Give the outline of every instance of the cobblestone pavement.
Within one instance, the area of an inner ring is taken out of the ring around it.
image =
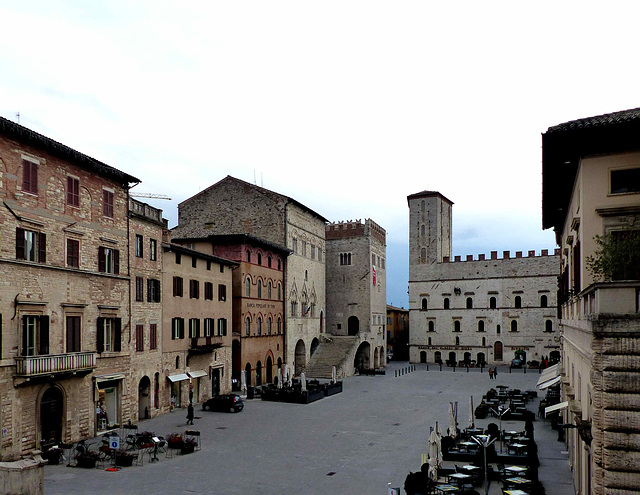
[[[186,427],[186,410],[180,410],[140,423],[140,428],[163,436],[193,428],[201,431],[202,449],[192,454],[167,458],[161,455],[159,462],[126,468],[113,472],[97,469],[72,468],[62,465],[45,467],[45,494],[97,493],[120,494],[138,493],[179,495],[184,494],[386,494],[388,485],[402,488],[408,471],[419,471],[421,455],[427,452],[429,429],[437,420],[443,432],[447,429],[449,401],[458,402],[458,421],[461,428],[467,426],[470,394],[477,405],[490,387],[500,384],[525,390],[534,388],[539,374],[499,369],[498,380],[489,380],[488,375],[477,370],[438,371],[435,366],[415,365],[415,371],[400,373],[409,367],[408,363],[391,362],[385,376],[357,376],[344,379],[344,392],[307,405],[299,405],[247,400],[244,411],[238,414],[206,412],[197,407],[195,425]],[[566,452],[547,422],[537,420],[534,425],[541,463],[539,475],[550,495],[574,495]],[[505,422],[503,428],[523,429],[523,422]],[[489,494],[502,492],[493,482]]]

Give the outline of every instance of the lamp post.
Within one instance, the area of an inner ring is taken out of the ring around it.
[[[488,480],[487,463],[487,449],[494,441],[495,443],[495,438],[491,438],[490,436],[486,435],[480,436],[472,436],[472,438],[478,445],[484,449],[484,466],[485,484]]]
[[[507,408],[503,411],[502,406],[498,406],[498,410],[492,409],[493,412],[498,416],[499,420],[499,427],[500,449],[500,453],[504,452],[503,451],[503,435],[501,425],[502,418],[506,413],[510,411],[510,408]]]

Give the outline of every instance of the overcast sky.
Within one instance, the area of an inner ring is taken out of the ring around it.
[[[0,1],[0,114],[19,123],[143,180],[133,191],[167,194],[173,201],[148,201],[163,210],[172,227],[177,223],[177,204],[229,174],[294,198],[332,221],[371,218],[387,230],[388,303],[407,308],[408,248],[408,212],[406,196],[426,189],[438,191],[454,202],[454,254],[465,255],[507,250],[554,249],[554,234],[541,231],[541,132],[561,122],[640,106],[637,24],[638,2],[351,1],[128,1]]]

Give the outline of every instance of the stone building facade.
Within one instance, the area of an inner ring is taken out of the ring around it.
[[[40,447],[42,441],[71,441],[96,434],[103,426],[131,418],[132,410],[130,342],[127,337],[130,329],[128,255],[128,189],[137,179],[8,120],[0,118],[0,289],[0,415],[2,460],[11,460]],[[108,413],[98,417],[96,412],[101,403],[98,390],[106,391],[103,400]]]
[[[568,122],[550,128],[543,135],[543,227],[554,229],[561,250],[562,270],[560,293],[562,344],[561,390],[562,402],[556,406],[561,411],[563,422],[576,427],[567,429],[566,436],[577,494],[581,495],[628,494],[640,492],[640,385],[638,370],[640,363],[640,286],[637,263],[625,277],[612,272],[605,278],[595,278],[586,261],[599,252],[596,236],[620,238],[640,228],[640,108]]]
[[[186,407],[190,401],[201,402],[214,395],[231,392],[232,348],[232,303],[231,299],[232,271],[238,264],[179,244],[166,242],[162,244],[163,255],[162,292],[163,302],[163,313],[162,354],[164,374],[161,378],[165,385],[161,402],[176,407]]]
[[[424,191],[407,197],[410,212],[409,267],[409,293],[410,329],[409,358],[411,362],[442,362],[450,365],[471,364],[509,364],[515,357],[526,362],[541,360],[543,356],[552,360],[560,357],[560,341],[557,317],[557,278],[560,272],[559,253],[550,254],[544,249],[538,257],[530,250],[525,257],[518,251],[513,258],[507,250],[500,259],[496,250],[487,258],[482,254],[476,258],[468,255],[464,261],[458,255],[451,261],[452,245],[452,202],[438,192]]]
[[[311,356],[312,344],[324,330],[326,306],[325,299],[325,218],[294,199],[229,176],[179,204],[178,226],[172,230],[174,238],[204,238],[210,235],[231,234],[248,234],[291,250],[284,268],[284,300],[285,314],[284,337],[284,360],[298,374],[303,370]]]
[[[360,340],[354,359],[355,368],[362,366],[366,369],[382,367],[386,363],[386,233],[384,229],[370,219],[361,220],[332,223],[326,226],[326,259],[327,331],[333,336],[358,336]]]

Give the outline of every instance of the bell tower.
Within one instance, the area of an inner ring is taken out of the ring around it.
[[[453,202],[448,199],[438,192],[432,191],[424,191],[407,196],[410,213],[409,224],[409,266],[430,264],[443,262],[444,258],[450,258],[452,254],[452,208]]]

